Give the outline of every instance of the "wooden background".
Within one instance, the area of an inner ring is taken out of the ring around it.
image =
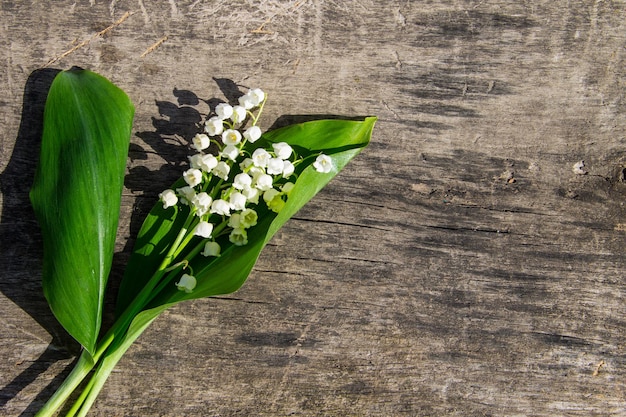
[[[102,73],[126,91],[137,106],[112,284],[119,280],[135,234],[157,194],[181,173],[188,149],[185,145],[212,106],[249,87],[260,87],[270,93],[262,127],[293,121],[293,115],[378,115],[371,145],[272,239],[243,289],[234,295],[182,304],[163,314],[129,351],[110,378],[90,414],[94,416],[626,416],[625,256],[626,226],[626,2],[606,0],[273,1],[71,0],[44,2],[23,0],[0,2],[0,164],[2,187],[0,233],[0,415],[33,415],[69,371],[75,350],[49,312],[40,290],[41,239],[27,197],[37,160],[42,100],[55,71],[77,65]]]

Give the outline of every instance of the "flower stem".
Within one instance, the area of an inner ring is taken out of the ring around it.
[[[54,415],[56,411],[67,399],[94,367],[95,363],[90,354],[85,350],[83,350],[76,364],[71,372],[62,384],[44,406],[39,411],[36,415],[36,417],[46,417]]]
[[[83,417],[87,414],[112,371],[123,355],[128,350],[132,344],[154,320],[159,314],[144,321],[133,322],[128,331],[122,334],[118,335],[113,343],[110,343],[99,362],[96,370],[81,394],[65,417]]]
[[[188,228],[194,216],[190,214],[171,247],[157,270],[147,284],[117,320],[97,345],[95,353],[93,357],[84,349],[78,361],[70,374],[44,406],[36,415],[36,417],[48,417],[53,415],[64,403],[106,353],[114,340],[120,340],[117,338],[123,338],[133,320],[154,296],[152,292],[162,278],[173,259],[175,254],[187,233]],[[76,403],[82,403],[93,389],[91,381],[84,389]],[[78,409],[76,405],[69,411],[68,416],[74,415]]]

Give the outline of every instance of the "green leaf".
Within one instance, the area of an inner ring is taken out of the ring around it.
[[[105,288],[112,262],[134,107],[125,93],[102,76],[86,70],[74,68],[58,74],[53,81],[46,101],[40,159],[30,197],[37,218],[41,226],[44,246],[43,275],[43,290],[53,313],[68,332],[93,355],[101,324],[102,310]]]
[[[287,142],[306,160],[298,166],[299,176],[283,209],[277,214],[267,210],[259,212],[259,222],[248,231],[248,245],[237,246],[224,242],[221,256],[216,258],[197,256],[190,263],[198,283],[192,294],[178,291],[173,284],[169,285],[148,304],[147,308],[160,312],[157,306],[170,305],[185,300],[231,293],[240,288],[247,278],[263,248],[281,226],[320,190],[355,156],[369,143],[376,118],[368,117],[361,121],[345,120],[321,120],[292,125],[266,133],[255,145],[266,147],[275,142]],[[163,208],[161,203],[157,203],[146,219],[138,235],[134,252],[129,261],[120,289],[117,308],[118,316],[128,307],[151,278],[186,219],[189,211],[185,208]],[[328,155],[333,159],[333,170],[326,174],[319,173],[311,166],[320,151]],[[180,179],[172,188],[180,187],[184,184]]]

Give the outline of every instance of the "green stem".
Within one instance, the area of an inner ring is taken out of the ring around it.
[[[167,275],[165,279],[163,279],[151,294],[151,296],[149,300],[147,300],[148,303],[154,299],[168,284],[170,284],[174,277],[178,276],[178,271],[174,270]]]
[[[255,126],[257,123],[263,111],[264,106],[267,100],[267,94],[266,94],[263,101],[262,102],[259,107],[259,109],[257,115],[255,116],[251,113],[253,121],[252,126]]]
[[[172,260],[176,259],[179,255],[194,237],[193,229],[190,231],[192,232],[187,234],[180,244],[178,248],[172,255]],[[199,222],[194,222],[192,223],[194,227],[200,222],[198,221]]]
[[[83,350],[76,364],[71,372],[62,384],[44,406],[39,411],[36,415],[36,417],[46,417],[54,415],[56,411],[67,399],[94,367],[95,363],[90,354],[85,350]]]
[[[67,399],[100,360],[115,339],[124,335],[135,316],[144,308],[152,297],[151,292],[158,284],[172,260],[174,254],[186,235],[189,226],[194,215],[190,214],[179,234],[155,273],[147,284],[109,330],[97,345],[96,352],[93,357],[84,349],[77,363],[71,373],[44,406],[35,416],[44,417],[52,416],[56,411]],[[91,388],[88,384],[83,392],[91,392]]]
[[[91,390],[95,382],[93,378],[91,378],[87,384],[83,389],[83,390],[78,398],[70,409],[66,415],[66,417],[71,417],[75,415],[76,413],[80,408],[85,399]]]
[[[158,314],[151,319],[149,319],[144,322],[139,322],[137,326],[131,326],[126,334],[121,335],[109,346],[97,367],[89,382],[66,416],[67,417],[84,417],[89,411],[112,371],[116,365],[133,343],[154,320]]]
[[[117,320],[112,327],[107,333],[103,339],[103,345],[98,345],[97,353],[101,355],[103,350],[106,349],[113,339],[119,334],[125,332],[134,318],[147,304],[151,298],[151,294],[154,289],[162,278],[173,259],[178,247],[186,236],[188,228],[193,218],[193,214],[190,213],[174,242],[168,251],[161,264],[155,273],[131,303]],[[99,355],[95,358],[97,362],[100,357]]]

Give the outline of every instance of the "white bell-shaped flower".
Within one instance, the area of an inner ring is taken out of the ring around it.
[[[176,191],[181,198],[180,199],[181,202],[186,205],[189,205],[191,201],[192,201],[196,194],[195,189],[189,186],[183,186],[185,187],[177,188]]]
[[[213,230],[213,224],[210,223],[206,221],[201,221],[196,227],[194,231],[194,235],[199,236],[203,238],[210,238]]]
[[[235,161],[236,159],[239,155],[239,149],[234,145],[228,145],[224,147],[220,153],[220,155],[229,159],[230,160]]]
[[[236,145],[240,143],[242,138],[241,134],[238,130],[232,129],[226,129],[222,134],[222,142],[226,145]]]
[[[205,123],[204,129],[207,134],[211,136],[217,136],[222,134],[224,126],[224,123],[222,119],[216,116],[209,118]]]
[[[241,227],[240,226],[240,213],[232,213],[228,221],[228,227],[235,228]]]
[[[233,187],[239,190],[243,190],[245,187],[249,187],[252,183],[252,177],[248,174],[244,172],[237,174],[234,178],[233,183]]]
[[[209,147],[210,145],[210,141],[209,137],[205,134],[196,134],[192,140],[194,148],[199,151],[201,151]]]
[[[178,198],[173,190],[169,189],[166,190],[159,194],[159,197],[163,204],[163,208],[166,209],[173,206],[177,204],[178,200]]]
[[[291,155],[293,151],[293,150],[290,145],[284,142],[278,142],[280,143],[276,143],[272,144],[272,147],[277,158],[279,158],[283,160],[289,159]]]
[[[254,209],[247,208],[241,212],[239,221],[241,226],[245,229],[255,226],[257,224],[258,216],[257,212]]]
[[[254,103],[254,99],[251,95],[247,94],[243,95],[244,96],[239,97],[238,101],[240,105],[241,106],[248,110],[252,109],[256,105]]]
[[[249,128],[243,133],[244,138],[246,138],[248,142],[253,143],[255,142],[261,137],[262,133],[261,129],[257,126],[253,126]]]
[[[278,175],[282,174],[284,167],[284,162],[282,159],[278,158],[270,158],[268,162],[266,170],[267,174],[274,175]]]
[[[222,119],[223,120],[231,118],[233,114],[233,107],[230,105],[226,103],[221,103],[216,106],[215,112],[218,118]]]
[[[290,195],[289,194],[295,185],[295,184],[291,182],[287,182],[281,186],[281,190],[283,194],[288,195]]]
[[[261,174],[256,178],[255,185],[256,188],[261,191],[265,191],[271,189],[273,186],[273,178],[271,175],[265,174]]]
[[[218,199],[213,201],[211,207],[210,212],[213,213],[220,215],[228,216],[230,215],[231,205],[227,201],[220,199]]]
[[[211,207],[212,202],[212,198],[205,192],[200,192],[192,197],[190,201],[192,206],[196,209],[196,215],[200,217],[204,216],[208,212]]]
[[[230,194],[229,201],[231,208],[231,209],[239,211],[245,209],[246,202],[247,200],[245,196],[241,193],[239,192],[234,192]]]
[[[194,187],[202,182],[202,173],[199,169],[193,168],[192,168],[183,172],[183,177],[185,181],[190,187]]]
[[[183,291],[187,293],[191,293],[196,286],[197,284],[196,278],[192,276],[187,274],[183,274],[178,282],[175,284],[178,290]]]
[[[223,161],[219,161],[216,165],[212,171],[213,174],[224,180],[228,180],[228,175],[230,171],[230,166],[226,163]]]
[[[242,123],[246,118],[247,116],[247,110],[242,106],[234,106],[232,115],[230,117],[233,123],[238,124]]]
[[[233,228],[229,236],[229,238],[230,242],[237,246],[242,246],[247,244],[248,243],[247,234],[246,230],[242,228]]]
[[[282,176],[286,178],[292,175],[295,171],[295,167],[292,162],[288,160],[284,160],[283,163],[283,167]]]
[[[199,153],[188,157],[190,163],[190,167],[192,168],[201,169],[200,165],[203,154]]]
[[[241,191],[241,192],[246,198],[249,204],[258,204],[260,194],[258,189],[254,187],[250,186],[245,186]]]
[[[271,158],[271,154],[264,149],[262,148],[258,148],[253,152],[252,157],[253,162],[256,167],[265,168]]]
[[[316,159],[316,160],[313,164],[313,166],[318,172],[323,173],[327,173],[331,171],[333,166],[332,159],[328,156],[324,154],[320,154]]]
[[[265,99],[265,93],[259,88],[254,88],[250,90],[249,90],[246,95],[250,97],[254,105],[254,107],[259,106]]]
[[[210,154],[205,154],[203,155],[202,155],[198,163],[198,168],[205,172],[209,172],[216,167],[219,161],[218,160],[214,155]]]
[[[216,242],[212,241],[205,243],[204,249],[202,253],[202,255],[206,257],[210,256],[214,256],[216,257],[220,255],[221,249],[220,245]]]

